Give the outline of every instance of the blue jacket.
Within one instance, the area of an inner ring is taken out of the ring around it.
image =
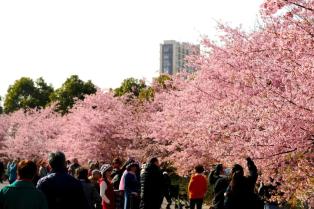
[[[133,193],[131,192],[136,192],[136,193],[140,192],[138,190],[138,182],[136,177],[137,176],[129,172],[126,173],[128,174],[126,174],[124,179],[125,183],[125,186],[124,191],[129,194]]]
[[[16,180],[17,176],[17,164],[13,162],[12,162],[7,165],[7,169],[9,180],[9,181],[13,181],[12,182]]]

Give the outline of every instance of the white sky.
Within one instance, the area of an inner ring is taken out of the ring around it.
[[[261,0],[112,0],[0,0],[0,95],[4,96],[9,85],[22,76],[27,76],[35,79],[41,76],[55,87],[59,87],[69,75],[76,74],[83,80],[91,79],[95,84],[102,88],[117,87],[124,78],[131,77],[150,79],[158,74],[159,64],[159,44],[167,39],[197,43],[202,35],[214,36],[216,30],[214,21],[219,20],[236,25],[242,24],[245,28],[254,28]]]

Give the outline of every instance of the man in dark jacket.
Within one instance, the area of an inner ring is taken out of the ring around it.
[[[76,170],[77,174],[77,179],[80,181],[87,200],[91,209],[100,209],[102,208],[101,203],[101,197],[99,192],[91,182],[89,181],[88,176],[88,170],[85,168],[81,167]]]
[[[215,170],[210,173],[209,177],[209,181],[212,186],[213,184],[213,196],[214,194],[213,203],[213,208],[216,209],[223,209],[224,207],[224,194],[226,191],[230,182],[230,178],[228,175],[231,173],[225,172],[228,170],[224,171],[223,166],[222,164],[218,164],[215,168]]]
[[[208,181],[210,185],[214,186],[218,179],[220,179],[222,174],[223,174],[223,166],[222,164],[218,164],[216,165],[214,170],[210,172],[209,176]]]
[[[162,203],[163,197],[164,186],[163,185],[163,176],[159,167],[159,163],[158,159],[154,157],[150,159],[142,174],[141,175],[141,198],[140,209],[160,209]]]
[[[65,155],[61,152],[58,152],[49,154],[49,163],[52,169],[51,174],[39,180],[38,185],[37,183],[37,188],[44,193],[47,199],[48,203],[49,209],[67,209],[71,208],[76,209],[90,209],[82,187],[81,183],[76,179],[67,173]]]

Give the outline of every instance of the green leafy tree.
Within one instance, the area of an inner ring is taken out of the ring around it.
[[[152,87],[149,87],[145,88],[141,89],[141,90],[138,97],[141,101],[151,101],[154,97],[155,92],[153,88]]]
[[[121,86],[115,89],[114,90],[114,95],[117,96],[122,96],[126,94],[128,94],[132,96],[138,97],[142,89],[144,89],[147,87],[144,81],[143,80],[139,80],[134,78],[127,78],[122,82]]]
[[[160,85],[164,88],[168,87],[167,86],[166,83],[171,80],[171,77],[169,75],[163,74],[153,80],[156,82],[158,82],[156,83]]]
[[[23,77],[15,81],[13,85],[10,85],[5,98],[4,103],[4,112],[9,113],[18,110],[22,108],[24,109],[33,108],[41,108],[45,106],[50,103],[49,95],[53,92],[53,87],[45,83],[45,81],[40,77],[35,83],[31,78]]]
[[[85,95],[94,94],[97,90],[96,86],[90,81],[90,80],[86,82],[82,81],[77,75],[72,75],[64,82],[62,86],[53,93],[50,98],[51,98],[52,102],[56,102],[57,103],[56,110],[57,111],[63,114],[67,113],[73,106],[75,103],[76,99],[83,100],[85,97]]]
[[[121,96],[126,95],[130,98],[128,99],[138,99],[141,101],[149,101],[153,99],[154,97],[154,89],[151,87],[146,85],[144,80],[140,80],[133,78],[130,78],[126,79],[122,82],[121,86],[113,90],[114,95],[117,96]]]
[[[47,84],[42,77],[41,77],[37,79],[35,83],[36,83],[37,90],[38,96],[37,94],[38,101],[38,105],[43,107],[50,103],[50,97],[54,91],[54,88],[52,86]]]

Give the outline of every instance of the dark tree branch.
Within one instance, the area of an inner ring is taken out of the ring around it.
[[[297,3],[289,1],[290,0],[285,0],[285,1],[294,5],[302,8],[313,12],[314,10],[314,9],[307,7]]]
[[[294,149],[281,152],[266,156],[267,157],[258,158],[254,158],[254,160],[260,160],[270,158],[281,155],[291,153],[297,150],[297,148],[294,148]]]

